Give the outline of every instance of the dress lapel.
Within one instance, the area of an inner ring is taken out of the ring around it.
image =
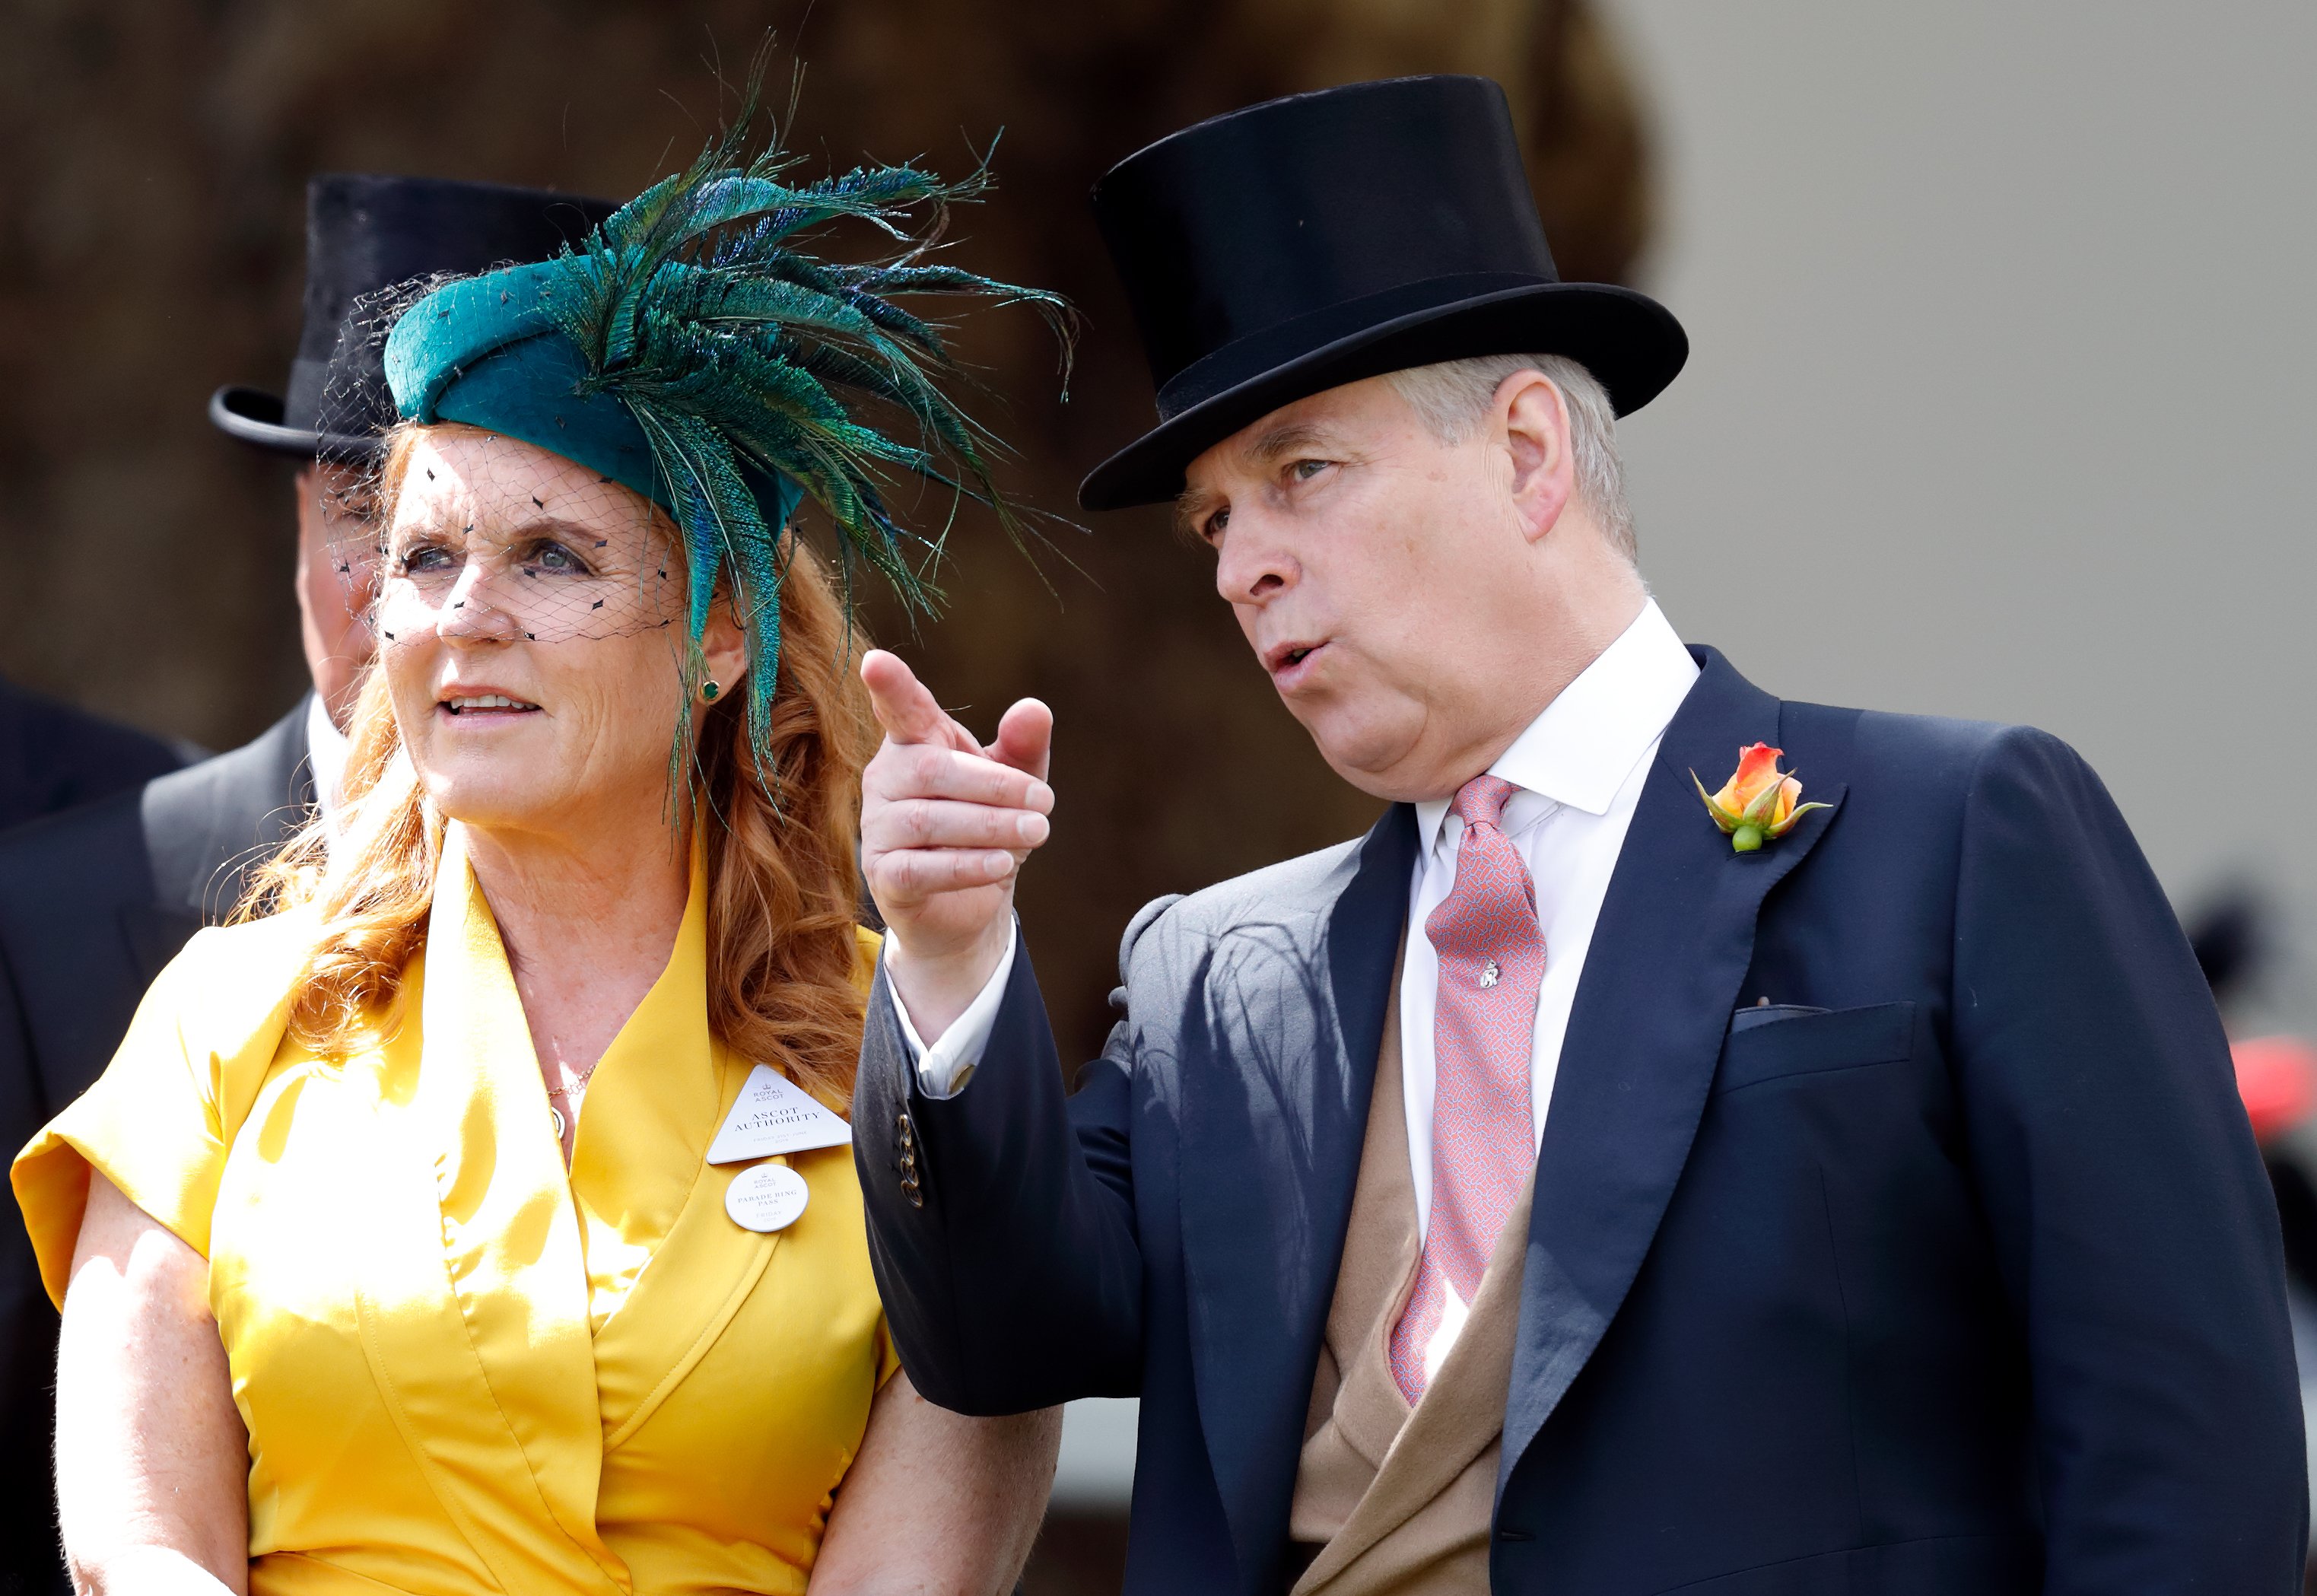
[[[782,1234],[752,1233],[733,1222],[724,1209],[724,1192],[743,1165],[711,1168],[702,1161],[684,1207],[630,1297],[599,1333],[596,1349],[604,1443],[606,1453],[622,1445],[654,1414],[710,1349],[763,1278],[781,1242]],[[819,1155],[806,1154],[765,1161],[801,1167]],[[736,1101],[747,1069],[734,1070],[729,1097]]]
[[[576,1556],[560,1557],[559,1577],[582,1588],[623,1587],[626,1574],[595,1528],[602,1444],[581,1231],[518,993],[495,923],[453,829],[444,849],[430,923],[420,1007],[422,1053],[410,1123],[434,1189],[436,1231],[460,1322],[503,1428],[536,1488],[536,1499]]]
[[[593,1300],[594,1353],[604,1449],[608,1456],[635,1435],[699,1365],[774,1266],[791,1231],[765,1233],[744,1229],[725,1210],[726,1190],[752,1162],[710,1165],[706,1154],[756,1064],[711,1039],[707,1013],[707,891],[704,853],[695,845],[687,910],[667,966],[596,1066],[581,1112],[570,1180],[586,1242]],[[763,1160],[795,1168],[824,1205],[837,1201],[831,1188],[855,1181],[850,1150],[840,1146]],[[873,938],[861,975],[874,967]]]
[[[1694,650],[1703,672],[1666,731],[1613,874],[1570,1016],[1540,1150],[1498,1489],[1594,1350],[1640,1269],[1691,1147],[1740,986],[1751,961],[1757,917],[1767,893],[1803,859],[1838,816],[1843,789],[1812,786],[1807,797],[1837,807],[1807,817],[1791,835],[1757,853],[1739,856],[1710,820],[1692,784],[1692,770],[1713,787],[1746,743],[1778,741],[1781,707],[1710,650]]]
[[[1339,868],[1340,883],[1299,925],[1286,907],[1277,920],[1238,928],[1209,954],[1202,1012],[1185,1019],[1180,1199],[1199,1413],[1239,1563],[1257,1581],[1278,1564],[1316,1358],[1345,1237],[1415,853],[1414,811],[1395,804]]]
[[[733,1105],[752,1066],[712,1044],[706,1012],[706,900],[704,857],[695,847],[688,907],[666,968],[595,1070],[581,1114],[571,1173],[593,1274],[595,1368],[606,1451],[633,1434],[697,1363],[762,1278],[781,1238],[742,1229],[724,1212],[724,1192],[743,1165],[711,1166],[704,1161],[718,1127]]]
[[[698,1185],[726,1091],[706,1015],[706,918],[703,862],[695,847],[687,905],[666,967],[606,1049],[591,1073],[579,1116],[568,1179],[577,1207],[590,1279],[592,1326],[600,1342],[649,1260],[672,1233]]]

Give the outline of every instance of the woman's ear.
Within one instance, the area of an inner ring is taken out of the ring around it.
[[[711,683],[715,684],[713,696],[720,699],[735,689],[751,665],[747,634],[728,596],[711,605],[701,642],[705,669],[700,690],[706,695]]]

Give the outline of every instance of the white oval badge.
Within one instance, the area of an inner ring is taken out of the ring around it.
[[[725,1203],[729,1216],[739,1225],[753,1232],[768,1233],[783,1230],[801,1216],[809,1200],[809,1188],[803,1177],[789,1167],[769,1163],[752,1167],[738,1173],[728,1188]]]

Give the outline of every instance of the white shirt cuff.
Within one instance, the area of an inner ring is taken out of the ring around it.
[[[986,1051],[1018,946],[1018,922],[1009,922],[1008,942],[992,977],[960,1016],[930,1047],[922,1041],[899,994],[888,991],[900,1030],[917,1063],[919,1089],[926,1097],[938,1100],[953,1098],[964,1089]]]

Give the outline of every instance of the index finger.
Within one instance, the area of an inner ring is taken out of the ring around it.
[[[863,656],[859,672],[869,691],[874,713],[891,742],[901,745],[933,744],[979,755],[980,744],[939,706],[938,703],[901,659],[885,650],[871,650]]]

